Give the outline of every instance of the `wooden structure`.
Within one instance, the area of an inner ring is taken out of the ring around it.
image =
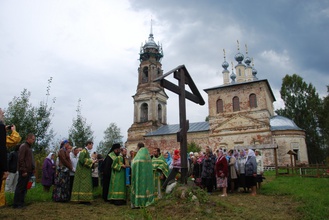
[[[189,128],[189,123],[186,117],[186,103],[185,99],[189,100],[200,105],[206,104],[201,95],[193,81],[184,64],[179,66],[154,80],[155,83],[159,81],[161,86],[179,95],[179,107],[180,129],[177,135],[177,142],[180,142],[181,169],[181,183],[186,184],[187,182],[187,174],[188,170],[187,161],[187,132]],[[173,74],[174,78],[178,80],[178,86],[169,81],[164,78],[172,74]],[[185,90],[185,85],[188,85],[191,91],[191,92]]]

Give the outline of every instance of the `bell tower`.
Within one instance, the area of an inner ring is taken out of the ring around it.
[[[125,147],[134,149],[137,145],[137,143],[144,140],[144,135],[159,128],[161,126],[167,124],[167,101],[168,97],[163,88],[158,82],[152,82],[157,78],[163,75],[161,60],[163,56],[162,45],[155,43],[152,31],[152,23],[151,25],[151,30],[149,36],[148,41],[141,45],[139,56],[140,64],[138,70],[138,81],[136,94],[133,96],[134,104],[134,112],[133,123],[128,130],[128,138]]]

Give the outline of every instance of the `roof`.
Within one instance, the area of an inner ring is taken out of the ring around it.
[[[300,128],[292,121],[292,120],[282,116],[277,115],[272,117],[271,116],[270,121],[271,131],[286,130],[304,130]],[[154,131],[148,133],[144,136],[157,136],[175,134],[180,130],[180,125],[178,124],[175,124],[171,125],[164,125],[162,126],[158,129]],[[209,131],[210,130],[209,126],[209,122],[205,121],[206,122],[199,122],[189,123],[189,128],[188,133],[197,132]]]
[[[205,89],[203,90],[206,92],[212,90],[219,89],[223,88],[230,87],[238,86],[246,84],[251,84],[264,81],[267,85],[270,91],[274,101],[276,101],[275,97],[270,85],[269,84],[268,80],[267,79],[264,79],[260,80],[256,80],[244,82],[239,83],[237,82],[233,84],[222,85],[218,86]]]
[[[272,116],[270,120],[271,131],[280,130],[304,130],[300,128],[292,121],[292,120],[283,116],[275,115],[277,116]]]
[[[180,129],[180,125],[178,124],[174,124],[172,125],[164,125],[155,131],[147,133],[145,136],[156,136],[163,135],[176,134]],[[197,122],[193,123],[189,123],[189,128],[188,133],[192,132],[196,132],[209,131],[209,122]]]

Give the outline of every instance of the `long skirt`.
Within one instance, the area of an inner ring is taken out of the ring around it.
[[[228,183],[227,182],[227,177],[217,177],[217,182],[216,180],[217,184],[217,188],[223,188],[227,187]]]
[[[55,181],[53,192],[53,200],[56,202],[65,202],[70,200],[70,178],[69,171],[64,170],[62,169],[58,169],[58,171]]]
[[[256,177],[252,176],[248,176],[244,177],[246,178],[246,187],[251,188],[252,186],[256,186]]]

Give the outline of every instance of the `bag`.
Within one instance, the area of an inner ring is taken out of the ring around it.
[[[32,188],[33,181],[32,183],[32,181],[31,178],[27,184],[27,188],[28,190]]]

